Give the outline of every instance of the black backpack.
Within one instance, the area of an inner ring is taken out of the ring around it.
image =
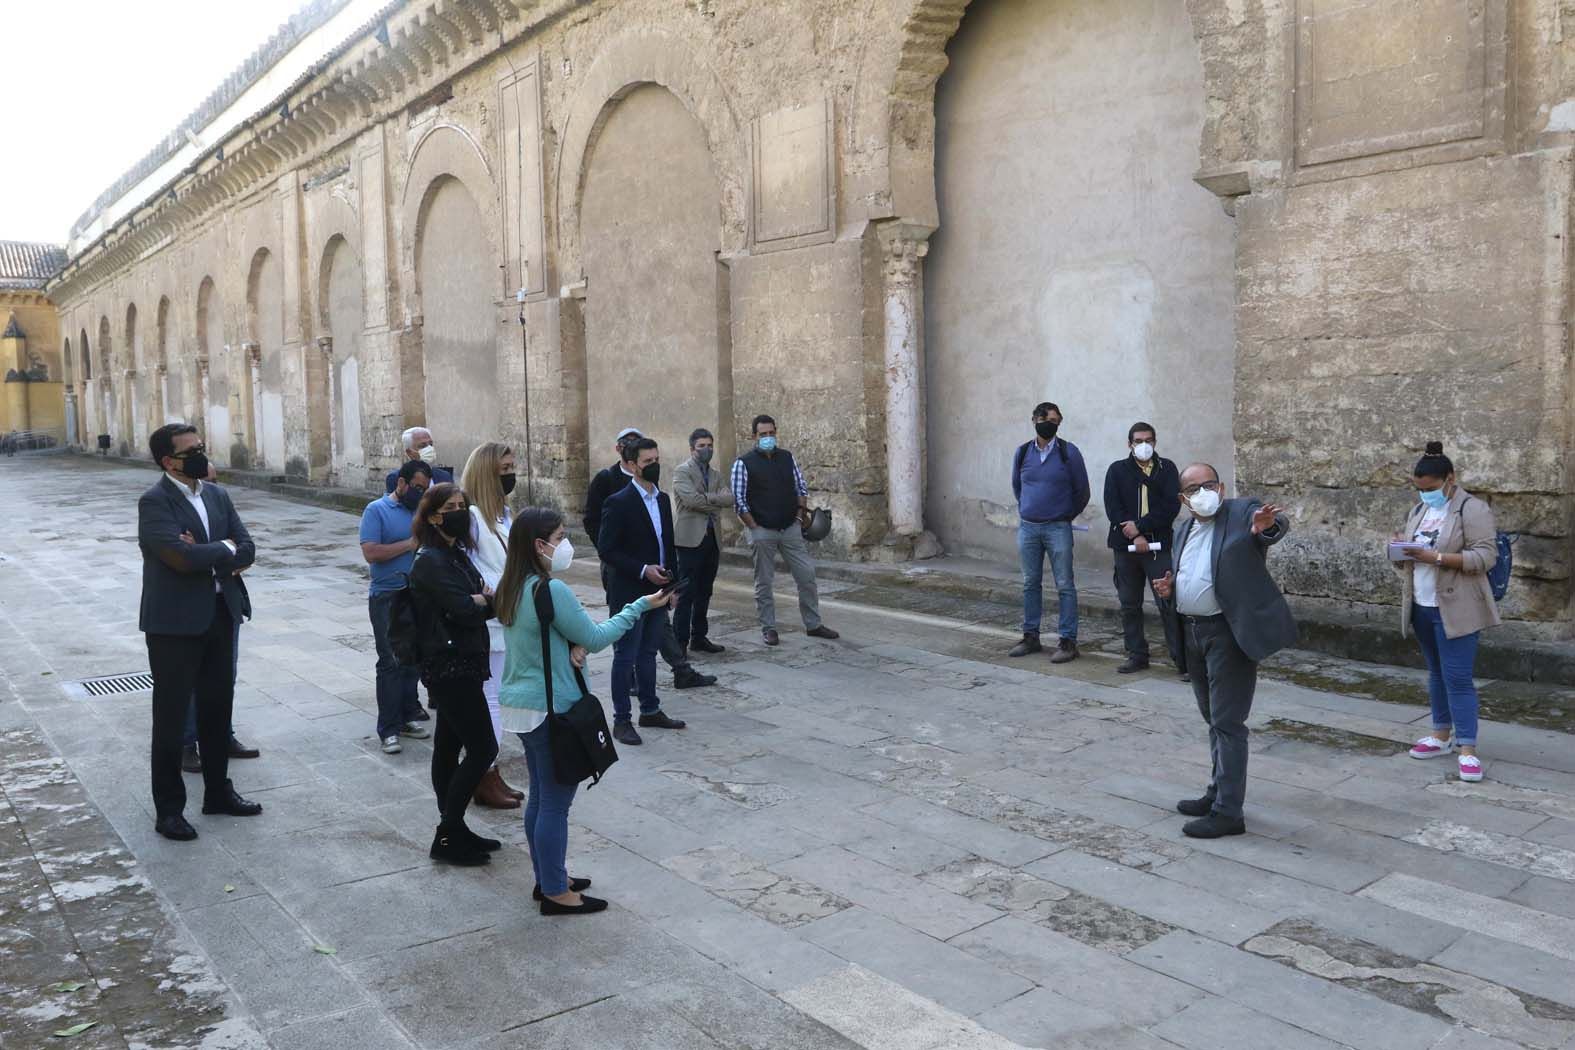
[[[409,573],[401,573],[405,584],[392,594],[387,636],[390,647],[397,662],[404,667],[416,667],[424,661],[420,643],[421,635],[409,583]]]

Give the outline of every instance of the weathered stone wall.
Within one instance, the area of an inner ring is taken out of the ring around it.
[[[1071,5],[990,0],[690,0],[451,0],[398,9],[340,51],[78,255],[50,290],[91,369],[72,374],[87,436],[106,430],[130,450],[164,414],[199,420],[219,461],[367,487],[398,459],[400,430],[426,422],[455,466],[474,442],[499,437],[523,453],[523,497],[576,508],[618,425],[655,427],[672,462],[691,425],[712,425],[725,457],[741,446],[754,413],[771,412],[837,524],[828,552],[895,559],[934,550],[928,527],[965,548],[987,518],[951,515],[953,487],[973,506],[1005,499],[1003,463],[1034,400],[1060,400],[1098,478],[1137,414],[1155,421],[1171,457],[1236,458],[1237,489],[1284,499],[1299,522],[1278,570],[1295,591],[1382,606],[1397,596],[1377,544],[1408,503],[1406,471],[1422,441],[1441,437],[1507,529],[1523,531],[1509,615],[1568,630],[1572,427],[1567,270],[1569,155],[1575,131],[1569,15],[1551,0],[1343,0],[1188,0],[1184,8],[1110,0]],[[1011,72],[958,68],[985,100],[963,142],[977,156],[943,155],[938,198],[935,94],[954,34],[1048,13],[1052,32],[1007,34]],[[1108,302],[1055,274],[1142,271],[1157,291],[1147,306],[1118,280]],[[1094,348],[1043,362],[1043,374],[1008,383],[1045,331]],[[983,325],[979,287],[1000,289],[1005,328]],[[642,337],[660,351],[633,370],[625,357]],[[980,549],[1001,551],[1010,526],[990,525]],[[671,134],[633,126],[647,108]],[[1034,281],[1065,294],[1029,304]],[[1119,376],[1147,370],[1147,395]],[[991,356],[978,341],[1011,345],[1014,356]]]

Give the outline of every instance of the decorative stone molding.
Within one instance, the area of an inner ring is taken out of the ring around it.
[[[261,348],[259,342],[247,340],[240,343],[240,348],[244,360],[253,366],[259,365],[261,358]]]

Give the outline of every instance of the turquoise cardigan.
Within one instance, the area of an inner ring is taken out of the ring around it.
[[[556,616],[549,642],[553,673],[554,711],[562,712],[581,697],[570,659],[570,644],[577,644],[592,652],[602,651],[622,637],[651,606],[643,596],[603,623],[595,624],[569,586],[558,579],[550,579],[550,594]],[[528,576],[513,623],[504,628],[505,660],[498,702],[505,707],[546,711],[546,696],[541,658],[541,631],[534,605],[534,584],[540,578]]]

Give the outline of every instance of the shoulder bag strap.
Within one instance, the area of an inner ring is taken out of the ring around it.
[[[552,668],[550,652],[550,635],[555,614],[547,581],[538,578],[535,588],[534,596],[534,606],[538,619],[541,636],[542,662],[548,718],[553,715],[553,691]]]

